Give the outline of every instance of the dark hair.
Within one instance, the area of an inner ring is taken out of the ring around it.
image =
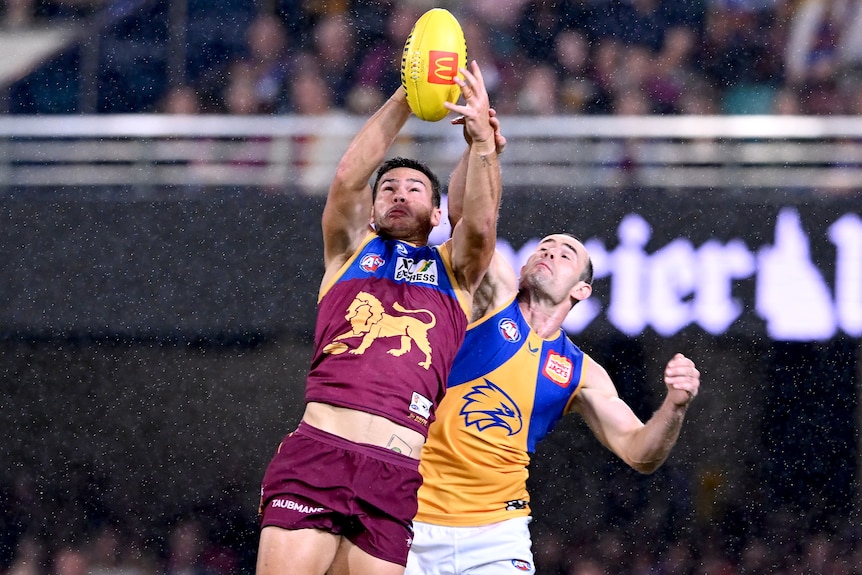
[[[588,284],[592,284],[594,272],[592,260],[589,256],[581,276],[580,280]]]
[[[593,264],[591,258],[588,254],[588,259],[585,266],[583,271],[579,280],[584,282],[588,284],[592,284],[594,276],[594,271]],[[575,235],[567,232],[563,232],[562,235],[568,236],[582,244],[584,243]]]
[[[425,164],[417,160],[400,157],[394,157],[384,162],[377,171],[376,178],[372,190],[372,202],[376,199],[379,184],[382,177],[391,170],[399,168],[408,168],[416,170],[427,176],[431,183],[432,187],[432,204],[435,208],[439,208],[441,203],[441,193],[439,180],[432,170]]]

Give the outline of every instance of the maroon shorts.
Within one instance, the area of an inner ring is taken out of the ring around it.
[[[417,460],[381,447],[355,443],[312,427],[304,422],[283,440],[265,472],[261,492],[260,525],[294,529],[315,528],[344,536],[368,554],[387,561],[405,565],[412,540],[412,521],[418,507],[417,492],[422,482]]]

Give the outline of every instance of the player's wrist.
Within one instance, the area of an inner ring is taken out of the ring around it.
[[[471,153],[481,156],[497,155],[495,143],[493,137],[486,139],[473,138],[470,147]]]

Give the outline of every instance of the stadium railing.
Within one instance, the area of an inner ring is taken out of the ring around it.
[[[510,144],[502,158],[507,185],[544,189],[624,189],[628,187],[673,190],[739,190],[760,189],[846,191],[862,188],[862,118],[781,116],[619,117],[507,117],[503,128]],[[0,189],[118,186],[141,189],[166,188],[181,192],[184,187],[231,186],[292,190],[313,194],[324,194],[339,158],[365,118],[335,114],[317,117],[121,115],[93,116],[0,116]],[[433,124],[411,119],[391,153],[422,156],[439,174],[447,174],[463,149],[461,131],[444,121]]]

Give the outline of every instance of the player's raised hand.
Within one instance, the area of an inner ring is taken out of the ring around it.
[[[505,149],[507,142],[506,138],[502,134],[500,127],[500,122],[495,109],[493,108],[489,108],[489,119],[491,126],[494,130],[495,151],[498,155],[502,154]],[[465,125],[465,120],[464,116],[458,116],[451,121],[452,125]],[[464,133],[464,138],[469,147],[472,143],[472,139],[467,130],[465,128]]]
[[[667,388],[670,399],[677,405],[688,405],[699,392],[700,378],[700,373],[692,360],[679,353],[677,353],[667,364],[664,371],[664,381]]]

